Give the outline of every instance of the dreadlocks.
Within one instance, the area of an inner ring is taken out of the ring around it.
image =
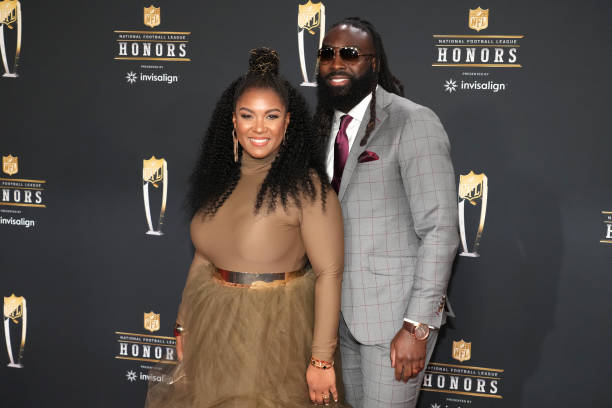
[[[278,56],[275,51],[262,47],[251,51],[248,72],[230,84],[217,103],[201,147],[201,152],[191,176],[187,203],[192,216],[199,213],[205,216],[213,216],[232,193],[239,181],[243,149],[238,144],[238,162],[234,161],[232,134],[233,129],[232,116],[237,101],[246,90],[254,88],[272,89],[279,95],[292,117],[282,143],[269,171],[258,191],[254,210],[256,214],[264,205],[269,212],[275,210],[278,201],[286,211],[290,198],[297,207],[301,208],[303,197],[315,202],[317,191],[314,183],[319,179],[321,199],[324,207],[326,192],[329,187],[328,180],[322,160],[312,155],[310,150],[314,143],[314,137],[310,127],[311,117],[305,100],[291,85],[278,74]]]
[[[366,128],[366,132],[360,142],[361,147],[365,145],[371,133],[374,129],[376,121],[376,85],[379,85],[388,92],[396,94],[400,96],[404,96],[404,87],[400,80],[393,75],[389,70],[387,58],[380,35],[371,23],[358,17],[348,17],[336,23],[331,27],[332,29],[340,25],[346,24],[368,33],[372,41],[375,51],[376,69],[374,73],[375,81],[371,84],[372,99],[370,103],[370,118]],[[314,117],[314,121],[316,128],[318,150],[317,155],[324,155],[331,129],[334,108],[324,103],[319,100]]]

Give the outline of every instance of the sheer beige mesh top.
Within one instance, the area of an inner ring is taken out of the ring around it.
[[[316,277],[315,290],[315,326],[313,338],[312,353],[315,358],[332,361],[336,344],[340,307],[340,295],[344,256],[342,214],[336,194],[331,188],[327,191],[325,211],[322,206],[320,192],[314,202],[306,198],[302,200],[302,209],[290,204],[286,212],[279,203],[274,213],[267,212],[265,206],[255,215],[254,206],[257,192],[271,166],[274,156],[256,160],[244,152],[242,158],[241,177],[234,191],[214,216],[205,218],[196,214],[191,223],[191,236],[195,249],[195,255],[189,274],[195,273],[197,266],[211,262],[219,268],[239,272],[266,273],[288,272],[301,269],[309,259]]]

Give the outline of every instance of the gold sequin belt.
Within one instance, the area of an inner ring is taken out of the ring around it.
[[[227,286],[252,288],[263,287],[273,287],[283,285],[292,280],[300,277],[305,274],[305,268],[296,271],[283,273],[251,273],[230,271],[218,268],[214,276],[222,284]]]

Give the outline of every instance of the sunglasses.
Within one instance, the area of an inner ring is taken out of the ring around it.
[[[360,57],[367,56],[373,56],[376,54],[360,54],[358,48],[350,46],[336,47],[325,46],[318,50],[318,56],[321,63],[327,63],[334,60],[336,53],[336,49],[338,49],[339,56],[346,62],[356,62]]]

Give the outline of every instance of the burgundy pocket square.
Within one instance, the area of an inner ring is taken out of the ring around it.
[[[365,150],[358,158],[358,163],[363,163],[378,160],[379,156],[374,152],[369,151]]]

